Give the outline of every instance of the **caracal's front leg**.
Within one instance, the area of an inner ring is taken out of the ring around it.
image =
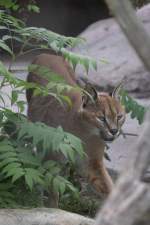
[[[100,159],[93,159],[89,161],[89,168],[88,177],[89,181],[98,193],[107,195],[108,194],[110,193],[113,187],[113,183],[112,180],[105,167],[103,161],[100,161]]]
[[[94,136],[89,139],[87,143],[88,164],[88,177],[89,181],[98,193],[103,194],[109,194],[111,191],[113,187],[113,182],[105,167],[103,160],[104,160],[104,152],[105,144],[98,137]]]

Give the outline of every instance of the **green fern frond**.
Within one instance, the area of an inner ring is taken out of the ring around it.
[[[31,157],[31,151],[29,152],[28,150],[28,152],[24,149],[23,148],[19,149],[8,142],[0,142],[0,157],[1,161],[0,164],[1,172],[4,176],[6,178],[11,177],[12,179],[12,183],[17,182],[15,181],[23,177],[27,178],[30,170],[31,177],[34,174],[32,173],[34,169],[32,167],[33,165],[37,167],[37,166],[41,165],[39,162],[38,164],[36,159],[33,159],[35,157]],[[40,178],[38,178],[36,177],[36,182],[40,182]],[[34,175],[38,173],[36,171]],[[30,159],[28,162],[27,159]],[[27,184],[29,185],[29,181]],[[29,187],[31,188],[31,184]],[[17,153],[19,152],[20,154]],[[35,179],[33,179],[34,180],[35,182]]]
[[[72,37],[68,37],[61,35],[58,34],[48,30],[44,28],[31,27],[27,27],[20,30],[21,31],[16,30],[16,32],[21,34],[21,36],[27,37],[31,37],[32,39],[36,39],[38,41],[45,41],[49,46],[53,48],[53,44],[55,44],[55,45],[58,50],[65,46],[68,47],[73,47],[80,43],[81,43],[85,40],[84,39],[79,37],[77,38]]]
[[[75,71],[75,69],[78,64],[82,65],[85,68],[87,75],[89,71],[89,68],[91,68],[95,70],[97,70],[97,64],[96,60],[90,57],[86,56],[76,53],[72,52],[65,48],[63,48],[62,47],[61,52],[65,58],[70,64],[70,66],[71,64],[73,68]]]
[[[20,23],[22,22],[18,20],[16,20],[12,17],[4,13],[1,13],[0,20],[1,23],[5,29],[8,29],[8,26],[10,26],[13,33],[13,35],[8,35],[2,40],[4,43],[2,47],[6,50],[11,54],[13,53],[5,43],[5,41],[9,39],[19,41],[17,42],[23,43],[23,47],[21,47],[21,51],[20,54],[25,54],[29,52],[27,51],[23,52],[24,48],[29,46],[31,50],[38,49],[51,49],[55,51],[56,53],[60,53],[70,62],[74,69],[75,69],[76,65],[79,64],[83,65],[87,73],[88,73],[89,68],[92,67],[95,71],[97,68],[97,62],[93,58],[78,54],[71,52],[69,49],[74,47],[85,42],[85,39],[80,37],[75,38],[73,37],[68,37],[61,35],[60,35],[49,30],[44,28],[30,27],[25,27],[24,23]]]
[[[25,180],[28,185],[31,191],[33,187],[33,185],[39,183],[37,184],[42,184],[44,183],[43,179],[43,175],[36,169],[32,168],[25,168]]]
[[[44,41],[47,46],[47,48],[49,48],[53,49],[56,53],[60,53],[64,56],[66,60],[68,60],[73,67],[74,71],[75,69],[77,64],[81,64],[85,69],[88,74],[88,72],[90,67],[91,67],[95,70],[97,70],[97,64],[96,60],[95,60],[90,57],[89,57],[79,54],[72,52],[66,47],[71,48],[72,48],[79,44],[81,44],[85,42],[85,39],[78,37],[76,38],[63,36],[48,30],[44,28],[28,27],[30,28],[25,28],[19,31],[20,33],[20,35],[43,42]]]
[[[44,155],[49,151],[56,151],[64,153],[65,149],[65,147],[63,152],[63,147],[62,143],[64,143],[66,148],[67,145],[69,150],[71,151],[67,150],[65,156],[66,156],[73,159],[75,157],[71,156],[71,152],[77,151],[76,152],[81,156],[85,155],[84,154],[81,140],[73,135],[70,135],[69,133],[62,131],[64,130],[60,127],[56,128],[50,127],[42,123],[38,122],[34,123],[26,121],[25,123],[21,123],[20,125],[20,129],[18,135],[18,140],[21,139],[27,139],[32,138],[32,142],[34,146],[38,146],[39,143],[42,144],[41,148],[43,149],[43,153]]]
[[[120,94],[121,96],[121,101],[122,103],[125,107],[127,113],[130,113],[132,119],[135,118],[138,120],[139,124],[142,124],[143,120],[144,122],[144,117],[147,110],[149,110],[149,108],[147,107],[145,107],[141,105],[135,100],[130,96],[129,96],[127,92],[123,90],[122,89]]]
[[[8,14],[4,11],[0,10],[0,22],[3,26],[3,29],[8,29],[8,30],[13,27],[19,29],[23,27],[25,27],[25,23],[22,21]]]
[[[15,186],[8,181],[7,182],[4,180],[2,180],[0,184],[0,208],[7,208],[9,207],[16,206],[15,196],[11,193],[13,192],[11,192],[14,187]]]
[[[24,179],[26,185],[31,191],[34,186],[38,184],[45,189],[49,190],[49,187],[57,188],[60,193],[63,193],[66,189],[70,189],[75,190],[71,185],[73,185],[65,179],[64,180],[61,178],[61,174],[63,163],[63,161],[59,163],[59,164],[53,161],[49,161],[45,162],[44,159],[46,155],[50,151],[57,152],[63,154],[68,161],[75,162],[76,156],[78,153],[82,158],[84,154],[81,140],[68,133],[63,131],[62,127],[54,128],[50,127],[40,122],[34,123],[28,121],[25,116],[18,114],[13,113],[9,110],[7,110],[2,112],[6,118],[3,124],[3,128],[5,132],[8,132],[6,138],[0,142],[0,170],[3,175],[5,179],[11,179],[11,183],[15,183],[23,179]],[[16,136],[13,140],[12,132],[14,135],[14,131]],[[35,148],[36,146],[36,150],[32,150]]]
[[[61,163],[58,164],[57,162],[50,160],[51,161],[44,162],[42,169],[43,170],[43,174],[45,181],[45,187],[48,191],[50,186],[54,191],[58,191],[61,195],[65,193],[64,192],[68,190],[72,192],[74,192],[74,194],[77,194],[78,192],[76,188],[74,187],[70,181],[69,182],[65,176],[64,178],[65,171],[63,170],[64,175],[63,173],[62,175],[62,170]]]
[[[42,142],[42,146],[41,146],[43,150],[52,151],[59,151],[60,145],[62,150],[62,148],[61,144],[63,143],[75,151],[83,157],[84,153],[81,140],[73,135],[63,131],[64,130],[60,127],[56,128],[50,127],[40,122],[33,123],[28,121],[25,117],[12,112],[8,110],[7,109],[4,113],[7,117],[10,123],[14,123],[14,128],[15,130],[17,126],[18,132],[17,137],[18,141],[23,140],[27,140],[32,138],[32,142],[33,146],[38,146],[39,142],[41,144]],[[5,123],[7,127],[8,122],[6,120]],[[11,131],[12,132],[14,132],[13,127]],[[55,143],[55,139],[57,140],[57,144]]]

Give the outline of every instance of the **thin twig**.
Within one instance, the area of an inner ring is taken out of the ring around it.
[[[123,135],[124,138],[126,138],[126,136],[131,136],[138,137],[139,135],[135,133],[122,132],[121,135]]]

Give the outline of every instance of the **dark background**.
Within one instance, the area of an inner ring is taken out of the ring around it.
[[[103,19],[109,17],[109,12],[106,5],[103,0],[42,0],[36,0],[37,4],[40,8],[40,13],[33,13],[23,12],[18,16],[22,19],[26,20],[28,26],[44,27],[49,29],[60,34],[75,36],[79,34],[81,32],[89,25],[101,19]],[[28,3],[28,0],[20,0],[21,4],[24,5]]]

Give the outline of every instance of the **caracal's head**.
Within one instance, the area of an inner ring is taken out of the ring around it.
[[[97,135],[100,135],[100,138],[107,142],[113,141],[115,139],[119,136],[121,129],[122,126],[125,120],[125,110],[123,106],[121,104],[119,96],[120,85],[116,87],[112,94],[110,94],[106,92],[97,92],[94,88],[90,86],[91,87],[87,90],[90,95],[91,96],[85,95],[83,95],[82,104],[79,112],[81,115],[83,120],[90,125],[92,133],[92,129]]]

